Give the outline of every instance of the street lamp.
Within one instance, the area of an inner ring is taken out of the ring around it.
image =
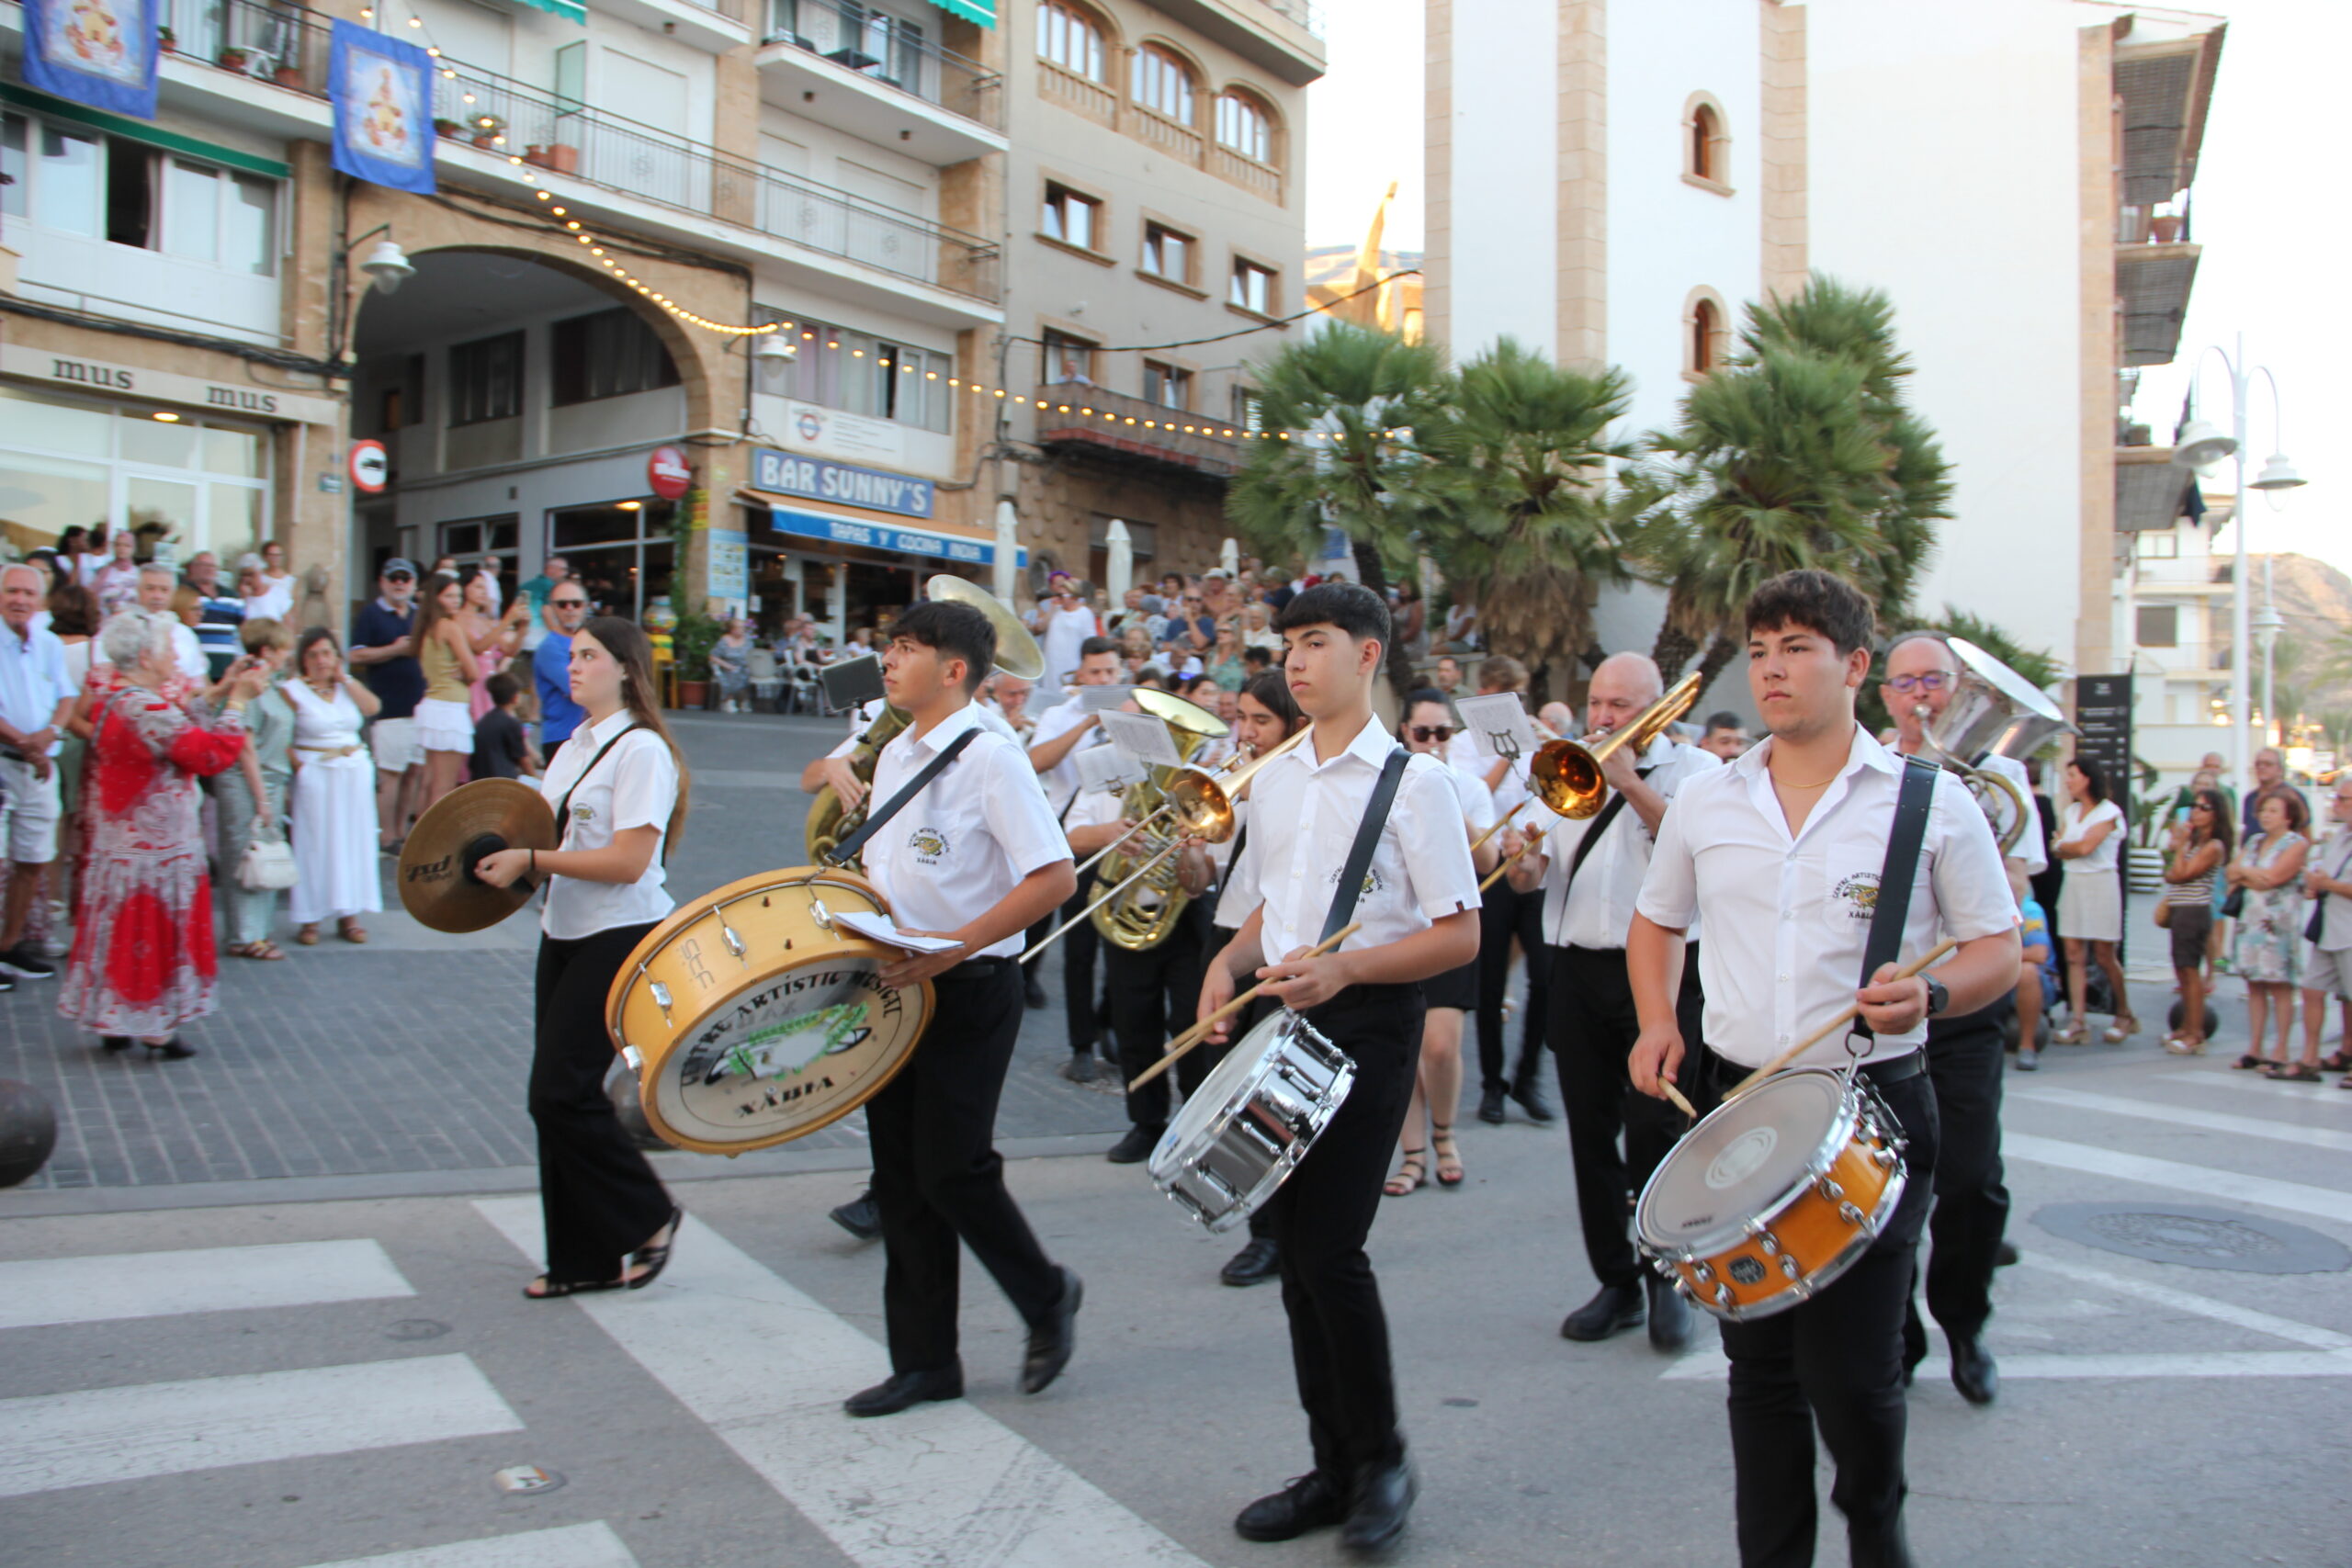
[[[2267,367],[2248,365],[2240,333],[2233,355],[2216,345],[2208,346],[2205,355],[2220,355],[2230,377],[2233,431],[2226,435],[2210,423],[2191,417],[2184,424],[2176,441],[2174,463],[2193,470],[2229,457],[2234,460],[2234,498],[2232,516],[2234,539],[2232,606],[2231,728],[2233,773],[2241,792],[2252,789],[2247,736],[2249,695],[2249,619],[2246,495],[2249,487],[2273,492],[2297,487],[2305,482],[2282,454],[2275,453],[2250,485],[2245,469],[2250,384],[2256,369],[2269,382],[2274,406],[2274,434],[2282,422],[2276,376]],[[2200,355],[2190,378],[2191,408],[2204,355]],[[2266,560],[2265,603],[2271,604],[2269,562]],[[2266,668],[2265,711],[2269,712],[2269,678]]]

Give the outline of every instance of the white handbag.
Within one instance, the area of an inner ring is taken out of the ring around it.
[[[250,892],[277,892],[293,887],[298,874],[294,857],[282,831],[274,827],[265,834],[256,834],[240,861],[235,873],[240,886]]]

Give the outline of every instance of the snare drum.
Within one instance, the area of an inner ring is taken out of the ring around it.
[[[1818,1068],[1781,1073],[1714,1111],[1672,1149],[1645,1187],[1636,1208],[1635,1229],[1643,1249],[1684,1295],[1715,1315],[1736,1322],[1766,1316],[1797,1305],[1827,1286],[1860,1258],[1893,1214],[1906,1185],[1900,1123],[1863,1077]]]
[[[1214,1234],[1239,1224],[1272,1197],[1332,1120],[1353,1082],[1356,1064],[1298,1015],[1283,1010],[1266,1019],[1238,1042],[1175,1116],[1147,1168],[1158,1187]]]
[[[927,1022],[933,1000],[930,984],[901,991],[882,986],[877,971],[903,954],[836,923],[835,913],[888,911],[872,885],[852,873],[804,866],[741,879],[678,909],[641,940],[607,992],[607,1019],[616,1047],[637,1073],[645,1121],[664,1142],[696,1152],[735,1155],[796,1139],[845,1116],[880,1090],[904,1065]]]

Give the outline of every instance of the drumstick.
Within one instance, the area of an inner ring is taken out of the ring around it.
[[[1686,1115],[1695,1122],[1700,1117],[1694,1107],[1671,1081],[1660,1077],[1659,1082],[1667,1099]]]
[[[1131,1091],[1168,1070],[1175,1062],[1197,1045],[1216,1023],[1246,1005],[1274,981],[1261,981],[1203,1019],[1164,1047],[1164,1055],[1126,1085]],[[1301,959],[1326,954],[1360,929],[1361,922],[1352,922],[1300,954]]]
[[[1828,1024],[1747,1076],[1724,1098],[1728,1100],[1747,1091],[1763,1079],[1778,1072],[1812,1047],[1851,1022],[1860,1012],[1858,1003],[1848,1008]],[[1938,946],[1898,971],[1891,979],[1902,979],[1915,976],[1948,953],[1959,944],[1959,938],[1949,938]]]

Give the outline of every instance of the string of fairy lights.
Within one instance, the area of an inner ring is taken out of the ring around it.
[[[803,341],[814,344],[820,335],[815,328],[788,320],[750,324],[721,322],[689,310],[622,265],[599,235],[587,229],[538,177],[537,167],[518,153],[502,152],[552,219],[560,220],[562,231],[584,248],[588,255],[619,282],[676,319],[711,333],[741,340],[798,333]],[[1081,397],[1076,402],[1008,389],[899,361],[898,372],[944,385],[949,391],[1037,411],[1098,421],[1110,426],[1238,440],[1293,441],[1294,432],[1256,430],[1202,419],[1162,418],[1095,409]],[[506,147],[503,122],[494,116],[478,116],[476,126],[491,132],[492,152]],[[439,45],[429,41],[425,50],[445,79],[457,80],[458,72],[444,61]],[[1298,440],[1328,443],[1340,438],[1337,432],[1309,430],[1295,433]],[[377,12],[371,7],[360,11],[362,22],[373,22]],[[423,31],[424,19],[412,14],[407,26]],[[848,350],[854,359],[867,358],[866,350],[853,346]],[[838,340],[820,344],[827,351],[841,351]],[[463,101],[473,104],[476,95],[467,92]]]

